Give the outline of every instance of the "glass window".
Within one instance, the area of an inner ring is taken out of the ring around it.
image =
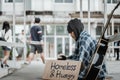
[[[59,34],[63,34],[64,32],[64,27],[62,26],[56,26],[56,32],[59,36]]]
[[[111,3],[111,0],[107,0],[107,3]]]
[[[120,26],[115,24],[114,25],[114,30],[117,29],[118,31],[119,33],[120,31]]]
[[[96,35],[101,35],[102,30],[102,26],[97,26],[96,31]]]
[[[99,25],[101,26],[97,26],[96,31],[96,39],[98,40],[100,37],[102,33],[102,27],[104,26]]]
[[[112,35],[112,26],[110,25],[107,29],[107,35]]]
[[[69,53],[69,38],[65,38],[65,55],[67,55],[68,57]]]
[[[55,3],[63,3],[63,0],[55,0]]]
[[[47,37],[46,40],[47,40],[46,43],[46,57],[50,58],[54,58],[55,57],[54,52],[54,37]]]
[[[63,27],[65,28],[65,34],[68,35],[69,35],[69,34],[67,30],[67,26]]]
[[[65,3],[73,3],[73,0],[64,0]]]
[[[66,32],[66,27],[64,26],[56,26],[56,34],[59,35],[64,35],[68,32]]]
[[[23,0],[14,0],[17,2],[23,2]]]
[[[88,24],[84,23],[83,22],[84,28],[84,30],[88,32]]]
[[[44,34],[44,25],[41,25],[42,31],[43,36]]]
[[[62,53],[62,38],[57,38],[57,53],[60,54]]]
[[[24,25],[21,24],[20,26],[20,24],[16,24],[15,27],[15,34],[20,34],[21,32],[24,28]],[[26,28],[26,34],[29,35],[30,33],[30,26],[28,25],[25,26]]]
[[[5,2],[13,2],[13,0],[5,0]],[[15,2],[23,2],[23,0],[15,0]]]
[[[54,33],[54,28],[56,27],[49,25],[47,25],[46,28],[47,31],[46,32],[47,35],[53,35]]]
[[[112,3],[117,3],[117,0],[112,0]]]
[[[72,3],[74,1],[72,0],[55,0],[55,3]]]
[[[13,2],[13,0],[5,0],[5,2]]]

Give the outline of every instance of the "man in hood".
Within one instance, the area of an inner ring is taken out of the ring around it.
[[[84,32],[84,27],[83,23],[78,19],[77,18],[73,19],[68,22],[67,29],[68,32],[75,41],[75,53],[74,51],[73,55],[66,57],[67,56],[63,56],[59,58],[58,59],[58,60],[62,60],[60,59],[64,60],[68,59],[77,61],[81,61],[82,63],[82,64],[79,74],[78,80],[84,80],[85,77],[89,68],[92,58],[93,57],[97,42],[85,31]],[[98,76],[98,80],[104,80],[105,78],[106,72],[106,68],[105,64],[103,64]]]

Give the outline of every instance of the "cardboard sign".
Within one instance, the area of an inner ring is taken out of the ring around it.
[[[80,61],[76,61],[66,60],[65,61],[61,60],[48,60],[46,63],[43,76],[43,79],[52,80],[77,80],[78,78],[80,68],[81,64],[81,62]]]

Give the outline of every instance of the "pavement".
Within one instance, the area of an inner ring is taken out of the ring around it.
[[[14,72],[1,77],[0,80],[42,80],[42,76],[44,71],[44,68],[45,64],[44,64],[40,61],[33,61],[32,63],[28,65],[22,64],[23,66],[20,68],[14,71]]]
[[[27,65],[24,64],[23,61],[19,62],[18,61],[16,65],[20,65],[16,67],[18,67],[18,68],[14,70],[9,73],[8,72],[7,70],[9,69],[3,69],[5,70],[1,69],[0,70],[0,77],[1,75],[0,80],[43,80],[42,77],[44,72],[45,64],[42,63],[40,59],[40,61],[33,60],[31,64]],[[112,77],[113,78],[109,80],[120,80],[120,61],[115,61],[114,59],[110,59],[106,61],[108,73],[108,77]],[[15,65],[11,63],[13,62],[10,61],[8,62],[13,65],[11,65],[11,66]]]
[[[112,80],[120,80],[120,61],[108,61],[106,62],[107,66],[108,76],[112,77]]]

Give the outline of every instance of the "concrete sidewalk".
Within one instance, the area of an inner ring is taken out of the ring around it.
[[[41,64],[43,63],[40,61],[33,61],[30,65],[26,65],[26,66],[21,68],[17,70],[13,73],[0,79],[1,80],[42,80],[42,76],[44,71],[45,64]],[[108,76],[110,76],[114,78],[111,80],[120,80],[120,68],[119,70],[120,66],[120,61],[107,61],[107,64]]]
[[[43,64],[39,61],[34,61],[29,65],[25,65],[27,66],[23,67],[20,69],[14,72],[14,73],[0,79],[1,80],[42,80],[42,76],[44,71],[45,64]]]
[[[18,69],[22,68],[23,61],[19,61],[17,62],[11,61],[9,60],[8,62],[9,68],[1,68],[0,66],[0,78],[5,76],[14,72],[14,70],[20,70]],[[1,61],[0,63],[1,65]]]
[[[113,79],[111,80],[120,80],[120,61],[107,61],[107,67],[108,75],[113,77]]]

